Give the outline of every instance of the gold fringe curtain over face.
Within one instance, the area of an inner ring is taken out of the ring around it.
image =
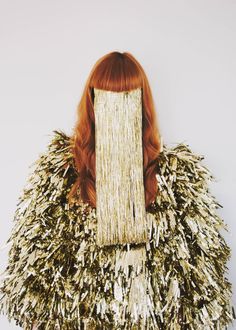
[[[147,242],[147,227],[145,203],[145,196],[143,176],[143,157],[142,134],[142,92],[141,88],[135,89],[130,91],[116,92],[98,89],[94,88],[95,137],[96,167],[96,204],[97,226],[97,244],[102,245],[106,245],[132,243],[142,243]]]

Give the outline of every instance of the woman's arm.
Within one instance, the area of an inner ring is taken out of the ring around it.
[[[68,207],[66,197],[68,186],[73,183],[73,174],[70,165],[69,144],[61,142],[63,136],[56,134],[50,142],[47,150],[35,161],[33,170],[29,176],[26,184],[19,198],[14,217],[14,223],[11,235],[7,242],[12,243],[8,255],[8,264],[5,270],[0,290],[0,311],[8,316],[9,320],[14,319],[17,325],[29,330],[32,328],[32,321],[36,319],[40,321],[39,330],[44,329],[45,323],[50,323],[51,327],[56,322],[50,314],[54,307],[54,300],[56,296],[55,288],[59,285],[58,289],[63,288],[59,283],[62,278],[57,278],[57,275],[63,264],[70,261],[70,257],[65,257],[67,241],[62,232],[62,225],[69,223],[68,216],[72,219],[78,219]],[[38,326],[34,323],[34,328]]]
[[[222,207],[211,193],[209,182],[215,179],[211,172],[203,163],[204,156],[195,154],[188,145],[180,144],[173,148],[165,148],[164,152],[159,158],[159,169],[157,177],[160,192],[156,199],[156,231],[159,235],[153,241],[157,241],[154,256],[156,267],[153,271],[153,281],[158,282],[158,286],[166,298],[165,303],[162,307],[166,311],[165,318],[166,326],[177,328],[180,321],[183,326],[194,328],[203,328],[214,325],[221,330],[235,318],[234,308],[232,304],[232,285],[228,279],[227,263],[231,255],[231,250],[220,231],[227,228],[227,225],[217,212],[218,208]],[[165,278],[164,284],[160,279]],[[160,301],[160,306],[164,303]]]

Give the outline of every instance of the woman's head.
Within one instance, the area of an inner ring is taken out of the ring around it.
[[[151,91],[146,75],[142,67],[134,57],[130,53],[126,52],[122,53],[116,51],[105,55],[96,62],[91,71],[88,78],[80,101],[77,110],[77,119],[73,130],[73,134],[71,138],[75,164],[79,175],[69,194],[69,200],[71,201],[78,191],[81,199],[96,208],[96,196],[95,183],[96,179],[95,162],[95,126],[94,103],[94,88],[116,92],[129,91],[138,88],[142,88],[142,129],[143,151],[143,162],[145,195],[145,204],[147,208],[155,198],[157,191],[156,168],[157,170],[157,159],[160,152],[160,137],[155,109]]]
[[[86,88],[96,88],[105,90],[116,91],[114,92],[128,91],[139,87],[143,87],[146,81],[146,77],[144,72],[142,68],[135,58],[130,54],[125,52],[123,53],[117,52],[115,51],[101,57],[95,64],[92,70],[88,79]]]

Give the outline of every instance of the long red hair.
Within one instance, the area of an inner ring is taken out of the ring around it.
[[[142,67],[136,59],[128,52],[121,53],[116,50],[103,56],[94,65],[88,78],[80,101],[77,108],[77,118],[71,138],[73,157],[74,155],[74,163],[78,172],[78,176],[68,195],[70,203],[75,197],[79,191],[79,198],[96,208],[96,196],[95,181],[96,177],[95,168],[95,120],[93,103],[94,97],[93,88],[114,91],[116,92],[127,91],[138,88],[142,88],[142,129],[143,151],[143,165],[146,209],[153,200],[154,202],[158,190],[156,174],[157,161],[160,151],[160,138],[152,94],[146,75]]]

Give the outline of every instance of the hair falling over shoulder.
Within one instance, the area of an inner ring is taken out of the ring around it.
[[[78,172],[78,177],[71,190],[68,195],[69,203],[75,199],[79,189],[79,196],[84,202],[89,203],[92,207],[96,207],[96,189],[95,136],[94,93],[93,88],[118,92],[127,91],[138,88],[142,88],[142,129],[143,151],[143,169],[145,192],[145,203],[146,209],[155,199],[158,188],[156,175],[157,161],[160,151],[161,145],[156,113],[152,95],[148,80],[144,70],[134,56],[127,52],[122,53],[115,51],[102,56],[95,64],[87,80],[82,96],[77,108],[77,118],[71,138],[74,159],[74,163]]]

